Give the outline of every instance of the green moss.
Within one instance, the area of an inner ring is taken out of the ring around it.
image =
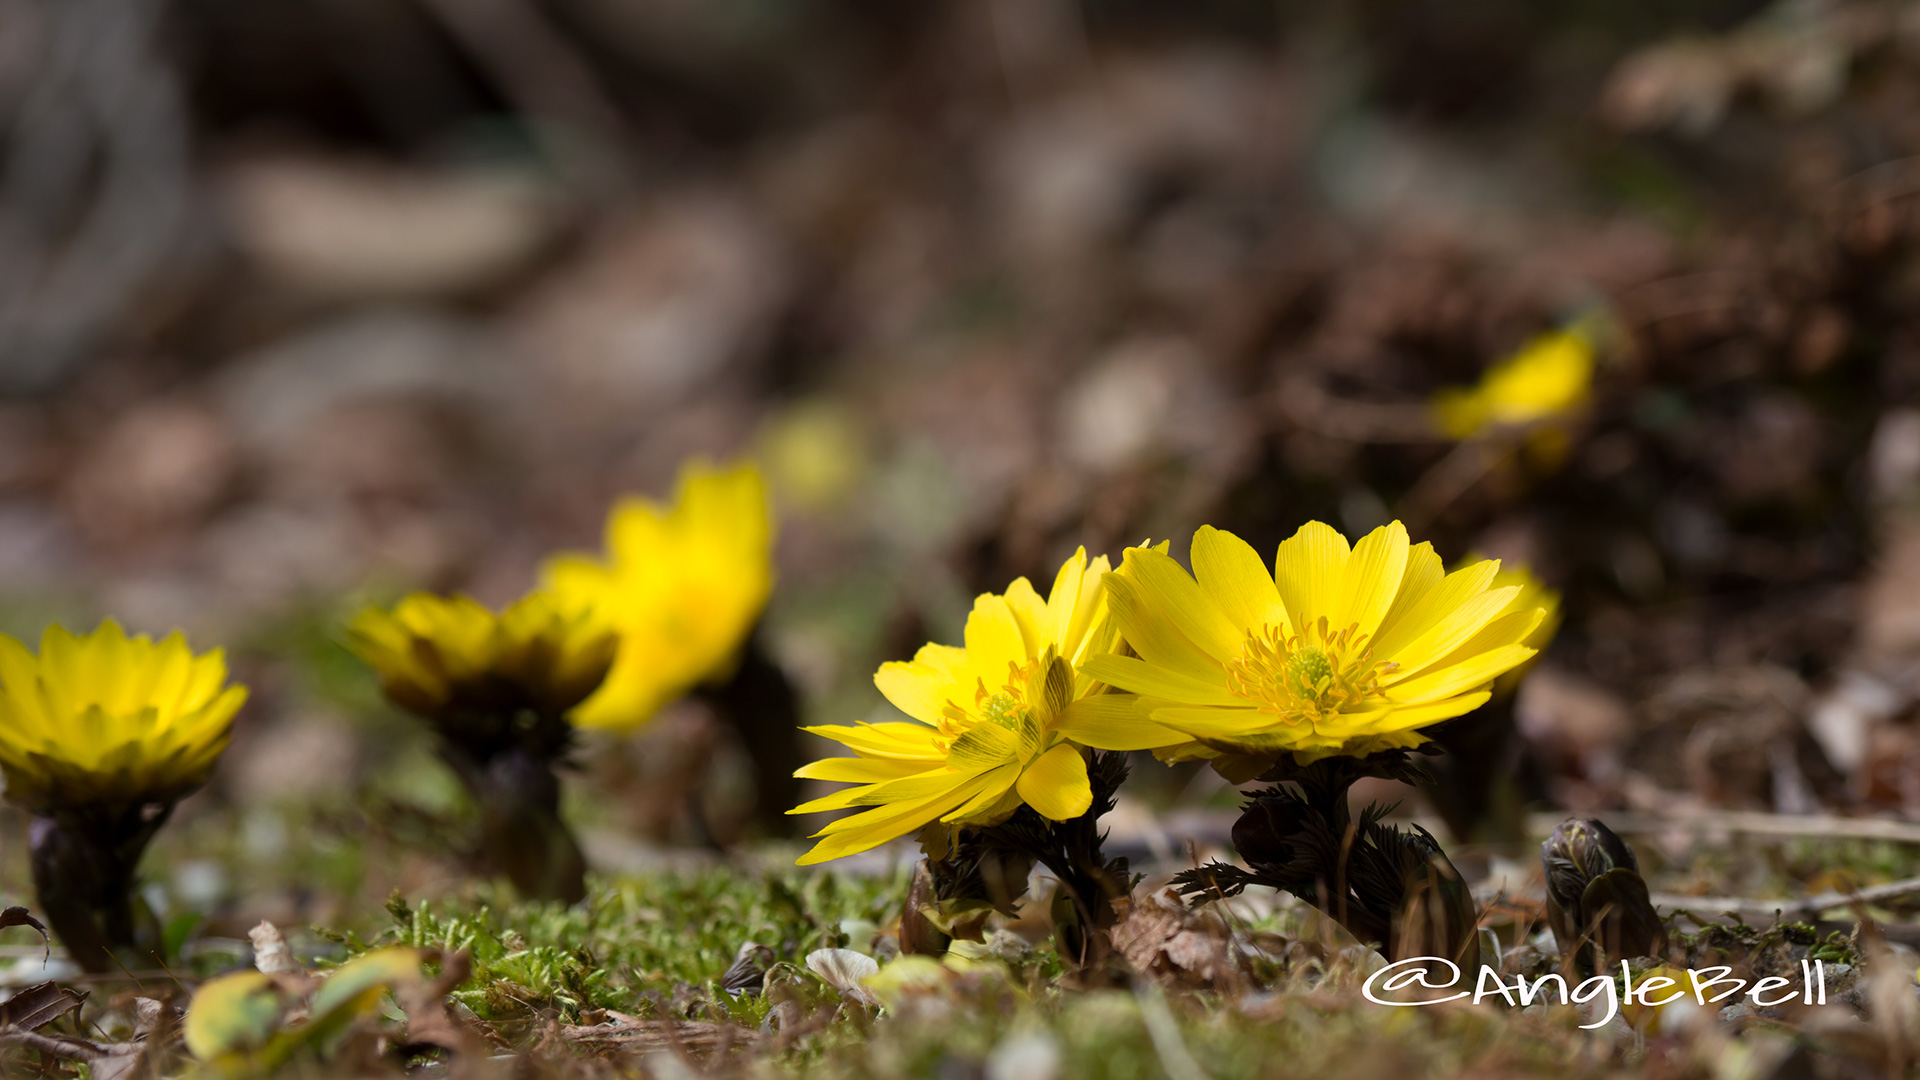
[[[338,933],[353,953],[391,943],[471,954],[474,977],[451,995],[485,1020],[510,1022],[550,1016],[574,1024],[588,1010],[609,1009],[649,1018],[725,1019],[758,1025],[765,1013],[764,1001],[722,993],[717,984],[744,942],[764,943],[797,974],[809,951],[836,947],[873,948],[873,929],[892,920],[905,896],[905,874],[883,879],[851,878],[828,872],[784,871],[766,874],[724,868],[596,882],[586,902],[574,907],[507,900],[503,892],[480,886],[467,899],[409,903],[396,897],[387,906],[392,923],[369,939]],[[849,930],[862,933],[866,940],[851,941]]]

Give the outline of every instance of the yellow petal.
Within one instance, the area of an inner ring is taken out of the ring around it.
[[[1100,681],[1129,692],[1165,699],[1171,702],[1239,707],[1249,704],[1228,689],[1223,670],[1216,664],[1217,678],[1205,678],[1152,664],[1137,658],[1110,654],[1088,658],[1082,665],[1082,670]]]
[[[821,841],[796,862],[800,865],[811,865],[866,850],[917,831],[955,806],[963,805],[977,795],[988,782],[980,777],[963,778],[963,782],[950,791],[919,801],[879,807],[832,822],[814,835]]]
[[[1071,703],[1056,720],[1054,730],[1059,734],[1081,745],[1112,751],[1151,750],[1175,745],[1188,740],[1186,735],[1151,720],[1149,706],[1137,695],[1108,693],[1083,697]]]
[[[1005,598],[991,594],[983,594],[977,597],[964,629],[965,647],[970,667],[990,689],[999,687],[1006,681],[1009,662],[1023,664],[1029,659],[1024,637]]]
[[[1410,548],[1406,568],[1392,605],[1375,634],[1376,640],[1390,628],[1394,627],[1415,605],[1424,601],[1430,591],[1439,586],[1446,576],[1444,565],[1430,542],[1423,542]]]
[[[1390,693],[1394,701],[1406,704],[1417,704],[1455,695],[1481,686],[1534,655],[1537,650],[1521,645],[1510,645],[1472,658],[1460,664],[1443,668],[1392,687]]]
[[[1448,573],[1437,586],[1429,589],[1417,600],[1380,628],[1373,641],[1374,656],[1381,661],[1391,660],[1408,645],[1472,598],[1486,591],[1498,569],[1498,563],[1490,560]]]
[[[1276,587],[1296,633],[1304,634],[1323,616],[1331,618],[1331,603],[1344,577],[1350,549],[1346,538],[1329,526],[1316,521],[1302,526],[1293,536],[1279,545],[1275,568]]]
[[[1002,596],[1020,631],[1023,643],[1022,650],[1027,655],[1037,654],[1051,639],[1051,626],[1046,601],[1039,596],[1027,578],[1020,577],[1010,584]]]
[[[1155,609],[1184,636],[1215,660],[1223,662],[1239,655],[1248,627],[1233,625],[1210,594],[1198,585],[1176,561],[1161,553],[1144,549],[1130,549],[1123,564],[1121,575],[1137,583],[1139,601]]]
[[[1046,621],[1050,641],[1070,654],[1076,614],[1082,590],[1087,583],[1085,549],[1083,545],[1061,567],[1048,594]]]
[[[1193,537],[1191,556],[1195,576],[1199,584],[1213,599],[1228,620],[1243,631],[1259,629],[1266,626],[1281,627],[1289,625],[1286,612],[1273,578],[1254,549],[1235,534],[1203,525]]]
[[[1381,734],[1395,733],[1422,727],[1469,713],[1485,704],[1491,697],[1491,691],[1480,691],[1417,705],[1400,706],[1370,725],[1370,732]]]
[[[1358,634],[1371,635],[1376,631],[1397,595],[1409,558],[1409,540],[1403,524],[1395,521],[1372,531],[1355,545],[1347,562],[1341,588],[1343,595],[1328,618],[1335,631],[1357,623]]]
[[[1066,821],[1086,812],[1091,806],[1092,796],[1086,764],[1080,752],[1069,744],[1061,744],[1041,755],[1021,774],[1016,787],[1022,799],[1042,816],[1055,821]]]
[[[866,784],[878,783],[926,770],[926,762],[884,758],[832,757],[805,764],[792,774],[797,778]]]
[[[954,679],[919,663],[889,662],[881,666],[874,676],[874,683],[889,702],[916,720],[936,725],[942,720],[945,706],[950,698]]]
[[[980,790],[962,805],[942,815],[941,820],[950,823],[961,823],[989,819],[999,819],[1017,809],[1017,804],[1007,805],[1009,801],[1018,797],[1010,795],[1019,771],[1016,763],[1008,762],[979,775]]]
[[[1471,598],[1441,618],[1423,634],[1385,658],[1401,665],[1398,671],[1381,681],[1387,685],[1395,684],[1452,652],[1483,629],[1504,611],[1519,590],[1513,586],[1501,589],[1492,589]]]
[[[802,730],[842,743],[864,756],[914,760],[943,760],[945,755],[933,742],[936,732],[926,725],[906,722],[886,722],[877,724],[831,725],[807,726]]]
[[[1109,573],[1103,577],[1113,615],[1127,644],[1142,658],[1155,666],[1192,674],[1223,669],[1222,665],[1178,630],[1159,608],[1148,602],[1137,584],[1119,573]]]
[[[1470,657],[1512,644],[1524,644],[1537,650],[1541,645],[1535,641],[1536,632],[1546,619],[1546,611],[1537,608],[1531,610],[1509,611],[1489,622],[1466,642],[1430,666],[1435,669],[1464,661]]]
[[[1020,749],[1020,740],[1017,735],[993,723],[983,722],[975,725],[954,741],[947,755],[948,764],[955,769],[971,772],[994,768],[1016,758]]]
[[[1253,708],[1220,708],[1200,706],[1163,706],[1152,708],[1151,718],[1156,722],[1195,737],[1241,736],[1271,728],[1281,723],[1277,717]],[[1304,723],[1285,725],[1288,731],[1308,731]]]

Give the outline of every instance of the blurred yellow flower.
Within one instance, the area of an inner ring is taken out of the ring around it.
[[[866,464],[866,450],[856,415],[844,407],[823,401],[794,404],[765,424],[756,441],[759,459],[765,463],[774,488],[784,500],[807,510],[820,511],[842,504],[859,483]]]
[[[563,607],[551,593],[532,592],[497,615],[470,597],[414,593],[389,610],[370,608],[360,613],[348,629],[348,647],[380,674],[383,692],[396,704],[428,720],[451,719],[451,713],[508,715],[523,707],[557,719],[599,687],[613,661],[618,642],[613,632],[588,614]]]
[[[643,498],[628,498],[617,504],[607,520],[605,557],[562,554],[543,566],[543,581],[568,606],[599,611],[621,636],[617,656],[603,686],[575,710],[572,720],[581,727],[628,731],[648,721],[662,707],[704,681],[728,670],[767,602],[773,583],[771,550],[774,530],[764,480],[751,463],[718,470],[701,462],[683,467],[671,507]]]
[[[1433,413],[1440,429],[1453,439],[1468,439],[1492,427],[1524,424],[1572,410],[1587,400],[1596,359],[1591,333],[1581,326],[1539,335],[1512,356],[1490,368],[1475,387],[1442,389],[1432,400]]]
[[[45,629],[37,656],[13,638],[0,634],[0,767],[7,800],[37,813],[96,804],[124,805],[173,802],[204,783],[229,740],[232,720],[248,693],[244,687],[226,684],[227,668],[219,648],[195,657],[178,631],[157,643],[145,635],[129,637],[116,622],[107,619],[91,634],[77,637],[58,625]]]
[[[1173,734],[1106,705],[1119,699],[1082,671],[1087,659],[1111,650],[1115,639],[1102,583],[1109,565],[1105,556],[1089,561],[1083,548],[1064,564],[1044,601],[1024,577],[1013,582],[1004,595],[981,594],[965,626],[965,648],[928,644],[909,662],[887,662],[874,677],[881,692],[914,721],[822,726],[805,729],[848,746],[858,756],[829,758],[803,767],[795,775],[859,785],[799,806],[789,813],[811,813],[859,806],[872,809],[832,822],[815,835],[821,842],[799,860],[803,866],[862,851],[938,822],[991,825],[1009,817],[1023,802],[1048,819],[1064,821],[1088,811],[1092,797],[1086,762],[1069,733],[1115,728],[1117,741],[1139,740],[1142,729],[1150,729],[1149,743]]]
[[[1237,774],[1261,771],[1251,765],[1290,752],[1300,761],[1420,744],[1419,728],[1471,711],[1488,700],[1491,681],[1535,654],[1525,642],[1546,616],[1540,609],[1513,610],[1520,588],[1493,586],[1499,563],[1488,560],[1447,575],[1429,543],[1412,546],[1400,522],[1381,527],[1354,544],[1325,524],[1312,521],[1280,545],[1272,575],[1252,548],[1231,534],[1205,526],[1193,537],[1193,576],[1160,550],[1129,548],[1120,571],[1106,576],[1115,622],[1135,656],[1109,655],[1088,658],[1086,674],[1141,697],[1139,705],[1153,722],[1183,733],[1198,745],[1162,747],[1165,758],[1213,756]],[[1079,736],[1090,745],[1101,746],[1096,730]]]

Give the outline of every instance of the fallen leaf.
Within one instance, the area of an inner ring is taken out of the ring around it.
[[[23,988],[0,1005],[0,1027],[33,1030],[43,1027],[81,1006],[87,995],[50,981]]]

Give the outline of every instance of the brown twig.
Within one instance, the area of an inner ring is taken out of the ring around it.
[[[1651,898],[1656,907],[1671,910],[1676,908],[1735,913],[1744,918],[1750,915],[1766,918],[1777,914],[1784,917],[1811,918],[1831,909],[1881,903],[1920,895],[1920,876],[1882,884],[1846,893],[1828,892],[1797,899],[1763,899],[1720,897],[1698,897],[1669,894],[1654,894]]]
[[[1725,832],[1765,835],[1875,840],[1920,844],[1920,823],[1880,818],[1853,818],[1825,815],[1783,815],[1752,811],[1705,811],[1689,813],[1659,814],[1624,811],[1606,813],[1607,825],[1622,834],[1646,834],[1673,831],[1710,833]],[[1529,819],[1529,830],[1539,835],[1549,834],[1565,815],[1536,814]]]
[[[67,1059],[93,1061],[135,1053],[139,1048],[137,1044],[100,1044],[70,1036],[50,1035],[24,1030],[0,1030],[0,1046],[21,1046]]]

